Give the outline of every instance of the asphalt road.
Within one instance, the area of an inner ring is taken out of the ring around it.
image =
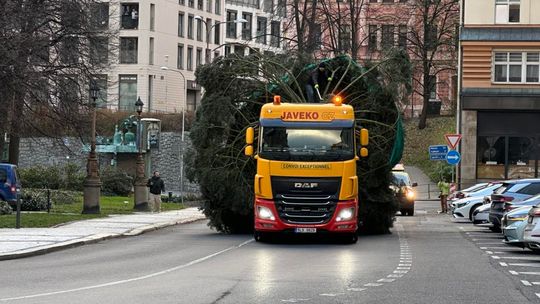
[[[481,238],[471,238],[477,233],[485,233],[470,224],[456,223],[447,215],[437,215],[435,202],[418,202],[415,217],[398,217],[392,234],[362,237],[356,245],[346,245],[327,241],[299,240],[269,244],[253,242],[249,235],[221,235],[209,229],[204,222],[173,227],[135,237],[117,239],[29,258],[0,262],[0,303],[249,303],[491,303],[537,303],[540,299],[535,292],[535,286],[524,285],[521,278],[509,272],[478,243]],[[485,235],[496,243],[501,241],[496,234]],[[540,255],[536,256],[526,253],[528,258],[540,260]]]

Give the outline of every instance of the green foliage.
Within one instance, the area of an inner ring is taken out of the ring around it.
[[[436,182],[441,181],[445,181],[450,182],[452,177],[452,173],[455,168],[455,167],[450,165],[445,162],[441,161],[438,161],[434,167],[433,167],[429,173],[429,177],[430,177],[432,181]]]
[[[254,160],[243,156],[245,129],[250,126],[256,127],[262,105],[271,100],[273,95],[280,95],[283,102],[305,102],[304,86],[309,76],[309,70],[316,66],[302,58],[284,55],[264,56],[259,54],[246,57],[227,56],[219,58],[197,69],[197,80],[206,90],[200,106],[190,135],[193,146],[187,154],[187,177],[199,184],[205,202],[202,208],[212,227],[225,232],[241,232],[253,230],[253,183],[257,165]],[[333,74],[333,81],[325,88],[320,89],[324,96],[338,94],[354,107],[358,119],[357,124],[370,128],[370,157],[359,162],[358,171],[360,190],[360,223],[364,233],[387,233],[393,222],[397,204],[389,188],[391,167],[389,163],[395,141],[395,131],[399,116],[395,103],[400,85],[385,85],[394,82],[399,78],[402,83],[410,83],[410,66],[405,52],[398,52],[382,62],[364,68],[346,56],[340,56],[326,61],[328,68]],[[406,90],[411,89],[406,85],[401,85]]]
[[[4,201],[0,201],[0,215],[8,215],[13,213],[13,209],[11,207],[8,203]]]
[[[81,168],[75,164],[71,163],[63,166],[64,167],[56,166],[42,166],[40,165],[27,168],[21,168],[19,171],[21,182],[24,188],[46,189],[44,188],[53,189],[60,189],[78,191],[83,191],[84,173],[81,172]]]
[[[124,172],[112,169],[107,169],[102,171],[100,176],[102,183],[102,193],[105,195],[114,195],[125,196],[129,195],[132,191],[133,184],[134,178],[128,174]]]
[[[33,189],[23,189],[21,196],[21,211],[42,211],[47,210],[48,203],[46,191]]]

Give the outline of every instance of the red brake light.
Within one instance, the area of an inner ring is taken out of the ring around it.
[[[535,211],[534,211],[533,215],[536,216],[540,216],[540,209],[539,209]]]

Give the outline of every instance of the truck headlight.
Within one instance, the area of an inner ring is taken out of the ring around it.
[[[269,208],[262,206],[258,206],[258,214],[259,218],[264,219],[275,220],[275,218],[272,212]]]
[[[336,221],[344,221],[352,219],[354,216],[355,208],[343,208],[339,213],[336,219]]]
[[[406,192],[406,196],[408,200],[414,200],[415,196],[415,194],[413,190],[407,190]]]

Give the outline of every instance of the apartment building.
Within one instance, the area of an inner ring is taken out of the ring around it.
[[[100,85],[107,88],[106,102],[102,105],[114,110],[135,111],[134,105],[139,96],[144,103],[145,111],[171,112],[194,111],[201,97],[201,88],[195,81],[194,72],[198,66],[223,52],[217,46],[223,42],[221,29],[213,25],[222,21],[225,11],[224,0],[139,0],[139,1],[108,2],[109,23],[118,30],[117,50],[112,52],[113,56],[109,60],[112,68],[100,78]]]
[[[267,52],[276,53],[283,52],[284,45],[283,40],[283,22],[287,16],[286,7],[286,0],[226,0],[225,37],[225,42],[224,51],[226,55],[232,53],[247,55],[255,52],[259,52],[263,53]]]
[[[538,177],[538,160],[540,156],[540,126],[539,122],[540,116],[540,2],[533,0],[477,0],[473,1],[462,1],[462,27],[460,37],[461,52],[460,67],[461,85],[459,107],[460,112],[458,125],[463,136],[462,143],[462,159],[460,173],[462,183],[469,183],[478,180],[485,180]]]

